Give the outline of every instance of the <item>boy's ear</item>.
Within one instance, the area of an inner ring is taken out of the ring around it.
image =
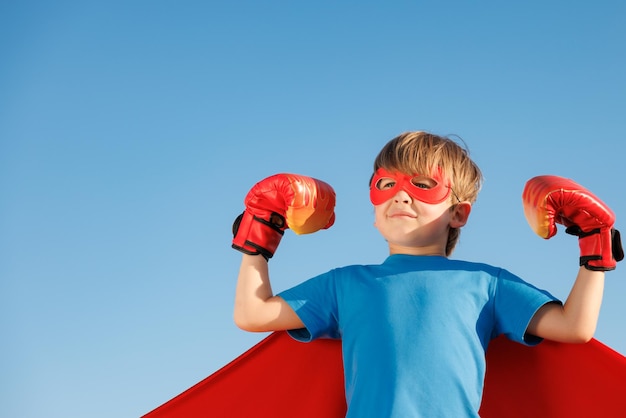
[[[450,222],[450,228],[459,228],[463,226],[467,223],[471,210],[472,205],[468,202],[464,201],[459,203],[455,205],[452,216]]]

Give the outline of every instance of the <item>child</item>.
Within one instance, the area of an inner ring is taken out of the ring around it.
[[[501,334],[521,343],[533,346],[545,338],[563,342],[587,342],[594,334],[602,298],[605,271],[616,267],[611,247],[612,212],[587,191],[572,182],[566,183],[576,198],[559,197],[535,201],[544,206],[535,209],[539,223],[546,220],[552,229],[557,221],[580,237],[581,267],[570,294],[564,304],[503,269],[488,265],[449,259],[481,187],[482,173],[463,148],[450,139],[423,132],[408,132],[389,141],[376,157],[370,185],[370,199],[374,206],[376,227],[389,246],[389,256],[381,265],[355,265],[334,269],[273,296],[267,266],[285,229],[298,222],[290,211],[312,206],[318,219],[308,232],[333,225],[334,192],[330,186],[318,180],[292,175],[276,175],[256,184],[246,198],[246,211],[235,221],[233,247],[244,253],[237,283],[234,316],[237,326],[248,331],[288,330],[291,336],[303,342],[325,337],[342,339],[348,417],[478,417],[485,373],[485,352],[490,340]],[[540,177],[528,183],[535,188],[525,195],[526,203],[543,192],[546,179]],[[548,189],[553,178],[547,177]]]

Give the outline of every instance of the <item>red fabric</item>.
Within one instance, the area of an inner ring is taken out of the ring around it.
[[[306,344],[293,341],[284,331],[272,334],[235,360],[194,386],[147,414],[142,418],[247,418],[251,417],[284,418],[342,418],[346,409],[344,397],[340,342],[332,340],[319,340]],[[480,412],[482,418],[568,418],[585,417],[626,418],[626,358],[595,340],[583,345],[562,344],[546,341],[536,347],[526,347],[501,337],[490,344],[487,354],[487,370],[483,400]]]
[[[626,358],[594,339],[586,344],[563,344],[546,341],[535,347],[527,347],[510,341],[503,336],[491,342],[487,352],[487,369],[481,414],[482,418],[566,418],[588,417],[619,418],[626,418]]]
[[[346,410],[343,383],[341,351],[340,341],[334,340],[317,340],[310,343],[301,343],[294,340],[284,332],[275,332],[227,365],[189,389],[148,414],[143,418],[194,418],[198,417],[225,418],[251,418],[255,417],[288,418],[322,418],[343,417]]]

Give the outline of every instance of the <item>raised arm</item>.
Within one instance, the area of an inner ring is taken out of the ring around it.
[[[617,261],[624,259],[619,232],[613,228],[615,217],[612,211],[599,199],[586,189],[570,180],[555,176],[539,176],[528,181],[523,193],[524,212],[531,227],[539,236],[548,239],[557,234],[556,223],[566,226],[566,232],[579,237],[580,255],[580,269],[566,302],[562,306],[554,303],[548,304],[539,309],[530,322],[527,332],[534,335],[555,341],[580,343],[589,341],[594,336],[603,296],[605,271],[615,270]]]
[[[235,295],[234,318],[236,325],[245,330],[259,332],[301,328],[302,323],[296,314],[282,298],[273,295],[269,277],[268,261],[274,254],[286,229],[290,228],[298,234],[311,233],[323,228],[329,228],[334,222],[335,193],[331,186],[321,181],[309,177],[291,174],[278,174],[267,178],[256,184],[247,195],[244,201],[246,207],[244,211],[235,221],[233,228],[234,237],[232,247],[244,253],[241,263]]]
[[[273,295],[268,272],[268,263],[264,258],[259,256],[243,255],[236,288],[234,308],[234,320],[236,325],[243,330],[254,332],[263,332],[302,328],[303,325],[299,318],[287,303],[282,298]]]
[[[581,267],[568,297],[564,304],[550,303],[539,309],[532,319],[528,327],[527,332],[533,335],[559,342],[578,343],[589,342],[595,333],[603,296],[605,272],[601,271],[594,271]]]

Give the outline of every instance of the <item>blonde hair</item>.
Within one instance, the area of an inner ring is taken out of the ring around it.
[[[421,131],[406,132],[389,141],[381,150],[374,161],[374,172],[380,168],[384,168],[391,171],[396,170],[406,174],[418,174],[433,173],[439,166],[442,170],[444,178],[449,181],[452,189],[451,197],[453,204],[457,203],[457,197],[461,201],[475,202],[482,186],[483,178],[481,171],[469,156],[469,151],[451,138],[436,135]],[[449,256],[458,242],[460,235],[460,228],[451,228],[449,232],[445,255]]]

